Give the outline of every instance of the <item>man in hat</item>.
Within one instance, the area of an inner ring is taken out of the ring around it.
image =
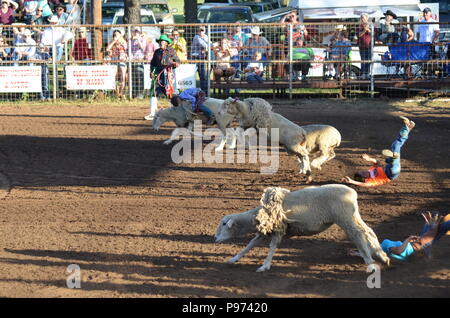
[[[22,33],[22,40],[19,44],[18,42],[14,52],[14,60],[19,61],[27,61],[34,58],[35,57],[36,49],[36,43],[34,39],[32,38],[32,34],[30,30],[29,29],[25,29]]]
[[[264,33],[261,31],[259,26],[251,27],[251,33],[252,37],[248,39],[245,45],[247,48],[247,58],[250,58],[255,55],[256,52],[261,52],[263,60],[270,58],[272,54],[272,48],[270,42],[260,34]]]
[[[382,19],[379,21],[380,27],[378,40],[382,42],[384,44],[397,43],[399,39],[399,35],[396,31],[395,23],[396,24],[398,24],[397,15],[393,12],[391,10],[387,10],[384,14],[386,19]]]
[[[160,46],[154,53],[151,63],[151,72],[152,86],[150,92],[150,98],[154,97],[165,96],[171,98],[174,90],[175,76],[174,69],[179,65],[180,61],[175,51],[172,47],[168,47],[173,42],[166,34],[162,34],[158,40]],[[152,105],[152,98],[150,101],[150,114],[144,117],[147,120],[152,120],[155,112],[156,112],[156,105]]]
[[[439,24],[428,24],[434,22],[438,22],[432,17],[433,15],[431,9],[427,7],[423,11],[423,18],[418,22],[424,22],[416,25],[416,29],[417,39],[420,42],[426,42],[435,43],[438,39],[440,30],[439,28]]]
[[[74,60],[79,61],[88,60],[92,60],[93,56],[92,55],[92,50],[90,44],[87,39],[87,28],[85,27],[80,27],[78,30],[78,39],[75,40],[72,50],[71,55]]]
[[[53,30],[51,27],[47,27],[43,32],[41,42],[45,47],[50,48],[52,47],[54,41],[57,51],[57,61],[60,61],[64,52],[64,46],[69,40],[73,38],[73,34],[64,27],[55,27]],[[52,15],[54,16],[49,17],[48,21],[51,26],[57,26],[59,21],[57,15]]]

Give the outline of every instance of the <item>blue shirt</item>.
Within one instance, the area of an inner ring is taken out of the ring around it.
[[[405,249],[404,250],[400,255],[390,252],[390,248],[400,246],[404,243],[400,241],[391,241],[387,239],[386,239],[381,243],[381,247],[384,252],[388,254],[388,256],[399,260],[404,261],[408,259],[410,255],[411,255],[415,252],[411,244],[409,243],[407,244]]]
[[[187,89],[186,89],[178,95],[179,98],[183,100],[187,100],[191,102],[193,112],[194,110],[195,112],[196,104],[196,97],[198,93],[201,89],[199,88],[189,88]]]

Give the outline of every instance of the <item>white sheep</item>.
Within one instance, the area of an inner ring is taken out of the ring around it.
[[[296,124],[277,113],[271,112],[272,106],[262,98],[248,98],[243,101],[237,99],[229,98],[222,103],[219,113],[222,117],[226,114],[230,115],[239,120],[241,128],[245,129],[250,128],[266,128],[270,136],[270,128],[278,129],[279,142],[286,150],[290,154],[296,155],[300,165],[301,173],[311,175],[311,169],[309,163],[309,155],[306,146],[306,131]]]
[[[191,110],[191,105],[189,101],[185,101],[177,107],[171,107],[163,109],[157,112],[153,120],[152,127],[157,131],[160,129],[161,125],[167,122],[174,122],[177,127],[168,139],[164,141],[164,144],[169,144],[178,138],[180,128],[188,128],[193,135],[193,122],[197,117]],[[227,128],[233,120],[233,116],[226,114],[219,114],[219,110],[223,102],[221,99],[207,98],[203,104],[213,112],[217,124],[223,135],[220,144],[216,147],[216,151],[222,151],[229,137],[227,134]],[[232,135],[231,145],[229,143],[229,148],[236,148],[236,135]]]
[[[270,238],[270,250],[262,266],[258,268],[257,272],[266,271],[270,269],[273,256],[283,237],[298,236],[307,236],[319,233],[336,224],[342,228],[352,242],[356,245],[366,264],[371,264],[375,262],[372,256],[376,257],[389,266],[389,258],[382,250],[377,237],[373,231],[362,219],[359,213],[356,191],[344,185],[335,184],[316,187],[309,187],[292,192],[286,189],[275,187],[270,187],[265,189],[261,199],[261,206],[242,213],[227,215],[221,219],[215,235],[216,242],[222,242],[232,238],[256,232],[256,236],[252,239],[246,247],[228,261],[230,263],[236,262],[266,237]]]
[[[257,128],[280,128],[279,134],[280,144],[284,145],[288,152],[296,154],[300,165],[300,173],[308,175],[308,182],[312,182],[311,167],[320,170],[322,165],[335,157],[334,148],[339,146],[341,142],[341,135],[337,129],[329,125],[313,125],[299,126],[285,118],[279,114],[273,112],[270,104],[262,98],[249,98],[242,101],[233,98],[229,98],[224,101],[218,114],[223,115],[227,113],[239,119],[241,127],[245,129],[252,127]],[[310,159],[311,155],[316,156],[310,163]],[[296,146],[300,144],[300,149]],[[301,133],[304,132],[305,138]],[[306,147],[306,155],[304,150]]]

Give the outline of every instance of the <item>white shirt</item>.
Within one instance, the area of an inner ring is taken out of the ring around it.
[[[71,39],[73,38],[73,34],[65,28],[63,27],[54,27],[54,39],[52,36],[52,29],[53,28],[49,27],[44,29],[41,40],[41,43],[45,45],[46,46],[52,46],[53,42],[52,43],[53,38],[56,46],[61,46],[65,44],[61,43],[62,39],[66,42]]]
[[[433,42],[435,31],[439,31],[439,24],[417,24],[416,27],[416,33],[419,33],[420,38],[417,40],[420,42]],[[428,20],[430,21],[421,20],[420,22],[437,22],[436,20],[432,19]]]

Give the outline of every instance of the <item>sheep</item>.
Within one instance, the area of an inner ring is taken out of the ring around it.
[[[192,134],[193,126],[193,121],[197,118],[196,114],[191,111],[191,106],[189,102],[185,101],[178,107],[171,107],[163,109],[157,112],[153,120],[152,126],[157,132],[163,123],[173,121],[177,127],[172,133],[169,139],[165,140],[163,144],[169,144],[178,138],[180,128],[188,128]],[[216,122],[223,135],[220,144],[214,149],[217,151],[222,151],[228,139],[227,128],[233,120],[233,116],[226,114],[220,114],[218,113],[223,100],[211,98],[207,98],[204,104],[214,113]],[[236,135],[232,135],[232,141],[228,148],[236,148]]]
[[[335,157],[334,148],[339,146],[341,142],[341,134],[337,129],[329,125],[313,125],[299,126],[280,115],[271,111],[272,107],[268,102],[260,98],[249,98],[242,101],[232,98],[228,98],[222,105],[219,114],[222,115],[226,113],[238,118],[243,129],[252,127],[259,128],[282,127],[288,128],[279,131],[280,143],[285,146],[286,150],[290,153],[296,154],[300,167],[300,173],[307,175],[307,183],[312,182],[311,167],[320,170],[322,165]],[[292,151],[292,145],[297,145],[298,142],[302,145],[300,152]],[[305,134],[305,138],[300,140],[299,136],[302,129]],[[310,162],[310,155],[317,156]],[[304,148],[306,148],[306,155],[304,149]]]
[[[306,131],[302,128],[281,115],[271,111],[271,104],[260,98],[249,98],[242,101],[228,97],[223,103],[219,111],[219,115],[223,116],[228,114],[239,119],[240,125],[244,130],[251,127],[258,128],[266,128],[269,133],[271,128],[277,128],[279,135],[279,143],[285,148],[288,153],[296,156],[300,164],[301,172],[310,176],[311,170],[309,163],[309,155],[306,146]]]
[[[266,238],[270,238],[270,247],[268,255],[262,265],[256,271],[262,272],[270,269],[273,256],[283,237],[300,236],[307,236],[316,234],[324,231],[335,223],[344,230],[350,240],[356,245],[366,264],[371,264],[375,262],[372,256],[376,257],[388,266],[390,261],[386,253],[382,250],[377,237],[374,232],[362,219],[359,212],[357,200],[357,192],[349,187],[339,184],[331,184],[320,186],[314,186],[291,192],[289,190],[278,187],[270,187],[265,189],[261,199],[260,206],[242,213],[227,215],[221,219],[215,235],[216,242],[220,243],[232,238],[256,232],[255,236],[246,247],[227,262],[234,263],[238,261],[257,244]]]

